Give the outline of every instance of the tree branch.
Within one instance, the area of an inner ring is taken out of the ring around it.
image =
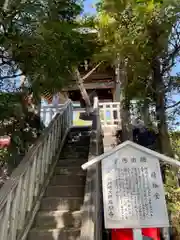
[[[176,107],[179,105],[180,105],[180,101],[179,101],[175,103],[174,104],[167,107],[166,109],[168,109]]]
[[[89,77],[102,63],[104,61],[102,61],[99,63],[90,71],[83,77],[82,78],[83,81]]]
[[[171,69],[175,64],[175,60],[176,56],[180,50],[180,45],[178,46],[176,46],[174,50],[170,53],[168,57],[164,62],[162,65],[163,65],[162,71],[161,72],[162,77],[165,73],[166,72],[170,70],[171,70]],[[167,64],[171,61],[169,60],[172,60],[171,64]]]
[[[164,61],[162,65],[162,70],[161,75],[163,76],[166,72],[171,70],[171,68],[175,65],[176,57],[180,51],[180,34],[178,30],[179,30],[179,23],[177,26],[177,22],[173,28],[173,31],[174,33],[171,38],[171,42],[169,42],[169,46],[171,43],[172,47],[172,51],[169,53],[167,53],[168,55],[166,59]]]
[[[87,108],[86,110],[88,114],[91,112],[91,104],[90,99],[84,86],[84,85],[83,81],[89,77],[101,64],[103,62],[98,63],[91,71],[90,71],[83,77],[81,77],[80,73],[77,67],[76,69],[75,67],[74,72],[74,73],[76,81],[77,84],[79,88],[84,100],[86,104]]]
[[[10,76],[2,76],[4,77],[0,76],[0,81],[11,78],[14,78],[19,77],[23,75],[23,73],[19,74]]]

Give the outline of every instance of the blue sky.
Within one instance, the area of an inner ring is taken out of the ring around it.
[[[85,0],[84,7],[85,14],[86,13],[92,13],[90,14],[95,13],[95,8],[93,8],[93,5],[98,1],[94,0]]]

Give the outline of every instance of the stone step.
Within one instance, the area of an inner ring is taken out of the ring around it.
[[[48,186],[46,192],[45,191],[45,196],[50,197],[83,197],[84,191],[84,186]]]
[[[80,240],[80,229],[41,229],[35,228],[30,231],[28,238],[28,240]]]
[[[57,166],[60,167],[77,167],[81,168],[82,167],[80,166],[86,162],[88,161],[84,158],[79,159],[81,158],[73,158],[69,159],[61,158],[63,159],[59,159],[58,163],[57,161]]]
[[[116,138],[115,137],[107,136],[103,138],[103,141],[104,145],[110,145],[115,142],[116,142]]]
[[[73,175],[82,176],[86,176],[86,171],[85,171],[79,167],[63,167],[59,166],[58,168],[58,165],[55,169],[55,170],[54,174],[61,175]]]
[[[86,129],[84,128],[85,129],[79,128],[70,129],[72,130],[68,133],[68,137],[73,135],[77,135],[81,134],[82,135],[86,135],[90,134],[91,128],[87,126]]]
[[[90,138],[84,137],[80,139],[68,139],[65,145],[70,145],[75,146],[75,145],[79,147],[84,146],[82,145],[87,146],[88,146],[89,142],[90,142]]]
[[[88,157],[88,151],[77,152],[73,151],[72,152],[70,151],[62,151],[62,153],[60,155],[60,159],[63,159],[61,158],[66,159],[74,158],[79,159],[85,159],[83,158],[87,159]]]
[[[113,147],[104,147],[104,153],[108,152],[113,149],[111,148]]]
[[[69,134],[67,136],[66,141],[70,139],[74,139],[73,138],[75,139],[88,138],[89,138],[91,133],[91,131],[81,131],[83,132],[76,130],[78,131],[73,131],[69,132]]]
[[[63,153],[67,152],[65,153],[70,152],[68,153],[72,152],[70,153],[79,152],[77,153],[81,152],[85,152],[88,151],[89,147],[90,146],[85,146],[85,143],[84,146],[77,146],[76,144],[72,144],[70,145],[66,145],[62,151]]]
[[[68,136],[68,138],[66,140],[65,145],[68,144],[77,144],[77,146],[83,146],[83,142],[84,142],[88,143],[90,140],[90,135],[84,135],[80,134],[82,135],[78,134],[74,134],[70,136]]]
[[[33,228],[29,233],[27,240],[80,240],[81,216],[82,214],[81,209],[83,205],[85,183],[86,179],[86,172],[81,169],[81,165],[87,162],[89,149],[90,136],[89,128],[83,128],[72,128],[66,140],[63,148],[53,176],[48,187],[47,188],[43,198],[42,198],[40,207],[39,211],[36,216],[33,226]]]
[[[81,131],[81,132],[86,131],[90,131],[91,129],[91,127],[87,126],[72,126],[71,128],[71,132],[78,131],[78,132]]]
[[[45,211],[51,210],[51,211],[55,210],[64,211],[76,211],[80,209],[83,204],[83,197],[70,197],[66,198],[54,197],[43,197],[42,201],[41,202],[40,210]]]
[[[70,186],[68,185],[73,186],[82,186],[80,185],[84,186],[85,184],[85,176],[77,176],[71,175],[73,176],[63,175],[55,175],[50,182],[51,187],[52,185],[56,185],[57,187],[57,185]]]
[[[71,212],[65,211],[52,211],[44,212],[40,211],[37,215],[35,220],[34,225],[35,228],[40,227],[41,229],[44,228],[59,228],[57,229],[64,228],[80,228],[81,226],[81,220],[82,212],[80,211],[75,211]]]

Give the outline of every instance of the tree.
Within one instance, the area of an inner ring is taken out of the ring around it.
[[[146,100],[148,99],[156,105],[156,113],[158,124],[160,143],[160,151],[168,155],[172,156],[172,152],[167,129],[166,112],[166,100],[165,95],[167,88],[165,90],[165,82],[171,89],[174,82],[168,80],[167,75],[170,71],[173,65],[174,60],[179,53],[179,34],[172,29],[177,28],[178,16],[178,2],[168,1],[165,3],[157,1],[142,1],[138,3],[135,1],[118,1],[114,0],[110,1],[101,1],[101,6],[99,12],[99,16],[100,22],[99,26],[101,38],[105,41],[105,49],[109,51],[114,58],[115,52],[119,52],[122,61],[126,60],[127,66],[125,69],[128,81],[128,87],[127,91],[130,99],[140,97]],[[176,43],[173,49],[170,45],[170,40],[172,43],[172,38]]]
[[[2,122],[8,122],[8,130],[5,125],[1,124],[1,135],[6,134],[12,136],[11,149],[13,146],[13,159],[9,159],[10,150],[9,148],[5,159],[1,157],[0,162],[4,162],[8,160],[8,168],[13,169],[19,162],[14,163],[14,159],[16,159],[15,152],[19,155],[18,159],[21,159],[29,145],[35,141],[31,137],[31,135],[38,137],[41,132],[41,124],[36,124],[37,116],[37,111],[33,112],[29,103],[29,99],[32,94],[36,106],[38,106],[41,95],[49,95],[58,92],[76,77],[74,70],[87,56],[91,56],[96,47],[96,43],[90,35],[85,35],[76,30],[81,26],[76,20],[82,8],[78,0],[63,1],[36,1],[28,0],[24,1],[16,0],[14,1],[5,1],[6,7],[1,1],[0,18],[0,81],[1,91],[11,91],[20,92],[21,98],[16,97],[16,103],[14,103],[14,95],[20,96],[17,94],[5,94],[1,93],[0,99],[0,103]],[[20,109],[17,117],[13,110],[15,105]],[[20,87],[14,82],[21,77]],[[25,130],[29,130],[24,134]]]
[[[97,23],[97,26],[99,34],[100,40],[101,40],[103,44],[102,53],[101,52],[102,57],[109,61],[113,66],[116,71],[116,82],[120,81],[121,93],[119,97],[119,99],[121,107],[121,114],[122,136],[123,140],[130,139],[132,135],[130,125],[130,118],[129,114],[130,102],[127,94],[128,94],[127,90],[128,82],[128,77],[126,73],[127,62],[124,60],[126,60],[120,50],[122,43],[123,45],[121,36],[117,32],[117,25],[115,20],[112,16],[111,13],[105,10],[106,6],[105,2],[103,2],[101,6],[99,8],[99,15]]]
[[[98,27],[100,32],[100,36],[105,46],[103,50],[111,54],[112,59],[116,59],[117,52],[123,62],[123,68],[127,78],[126,87],[122,85],[125,98],[123,98],[128,100],[133,98],[142,100],[146,106],[151,103],[155,105],[156,109],[156,120],[158,124],[159,146],[158,150],[167,155],[174,156],[168,131],[167,114],[167,94],[175,89],[179,88],[178,80],[170,76],[171,70],[175,63],[175,60],[179,55],[180,44],[179,39],[179,11],[180,1],[138,1],[128,0],[130,1],[102,0],[99,9]],[[167,196],[170,210],[172,205],[176,205],[176,211],[179,204],[173,197],[177,188],[177,171],[171,168],[165,168]],[[178,229],[177,223],[173,222]],[[174,103],[178,106],[178,102]],[[120,81],[124,81],[124,78]]]
[[[17,1],[13,3],[11,2],[6,10],[2,11],[2,22],[3,30],[1,33],[1,58],[2,60],[1,69],[8,69],[7,75],[1,74],[1,81],[20,76],[21,75],[25,75],[32,89],[41,92],[47,90],[52,93],[58,91],[72,79],[74,65],[78,65],[83,60],[85,56],[91,52],[93,43],[89,36],[84,35],[77,31],[74,30],[80,26],[75,20],[81,10],[81,7],[78,1],[73,0],[69,1],[43,1],[36,2],[27,0],[25,3],[17,0]]]

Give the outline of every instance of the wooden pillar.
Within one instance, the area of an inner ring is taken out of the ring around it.
[[[120,102],[120,83],[117,83],[116,81],[115,86],[114,92],[113,96],[115,97],[113,97],[115,102]]]
[[[115,96],[116,98],[115,93],[115,87],[111,89],[112,97],[113,102],[117,101],[116,100]]]
[[[119,102],[120,102],[120,85],[121,87],[120,80],[120,70],[119,61],[118,63],[115,70],[115,76],[116,74],[115,81],[115,90],[114,97],[114,101]]]

